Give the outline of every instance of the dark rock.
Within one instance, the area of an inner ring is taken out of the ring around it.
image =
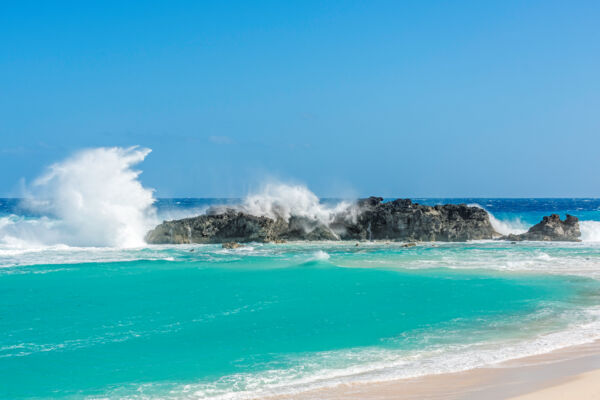
[[[330,240],[389,240],[409,242],[424,241],[462,241],[480,239],[490,239],[497,234],[491,226],[487,212],[481,208],[464,205],[439,205],[434,207],[417,204],[406,198],[384,203],[382,197],[371,197],[358,201],[344,211],[332,216],[333,221],[327,224],[307,217],[293,216],[288,220],[254,216],[229,208],[212,208],[207,214],[191,218],[164,222],[146,234],[146,242],[154,244],[248,242],[277,242],[289,240],[307,240],[311,241]]]
[[[203,215],[191,218],[164,222],[146,234],[146,242],[156,244],[214,243],[233,242],[267,242],[279,239],[287,228],[287,223],[281,219],[275,220],[265,217],[258,217],[227,209],[223,214]]]
[[[234,249],[242,247],[244,247],[245,246],[241,244],[236,242],[226,242],[222,244],[222,248],[227,249]]]
[[[578,218],[571,215],[567,215],[563,222],[558,214],[552,214],[549,216],[544,216],[541,222],[530,228],[527,233],[519,234],[510,234],[499,238],[502,240],[508,240],[513,242],[526,240],[529,241],[565,241],[578,242],[581,235]]]
[[[408,199],[400,199],[384,203],[381,197],[371,197],[357,202],[358,211],[355,221],[347,215],[337,215],[330,227],[345,240],[386,240],[409,241],[448,241],[452,242],[482,239],[492,239],[496,234],[491,225],[487,212],[481,208],[468,206],[464,204],[457,205],[451,204],[434,206],[434,207],[417,204]]]
[[[288,222],[288,227],[286,232],[282,233],[282,238],[289,240],[305,240],[312,241],[335,240],[340,240],[339,236],[334,233],[330,228],[317,220],[306,217],[291,216]]]

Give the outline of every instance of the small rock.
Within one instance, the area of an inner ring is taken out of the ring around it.
[[[226,242],[222,244],[222,248],[227,249],[234,249],[242,247],[244,247],[245,246],[241,244],[236,242]]]
[[[411,243],[406,243],[400,246],[406,248],[411,247],[415,247],[416,245],[416,243],[410,242]]]
[[[565,220],[561,220],[559,215],[553,213],[552,215],[543,217],[542,221],[529,229],[526,233],[520,234],[510,234],[499,238],[502,240],[507,240],[514,244],[515,242],[524,240],[533,241],[566,241],[579,242],[581,235],[578,218],[571,215],[567,215]]]

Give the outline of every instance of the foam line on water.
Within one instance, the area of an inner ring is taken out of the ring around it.
[[[242,373],[223,377],[216,381],[208,383],[187,384],[168,388],[168,393],[178,399],[206,399],[217,400],[250,399],[282,395],[292,395],[315,389],[331,388],[342,384],[367,383],[387,381],[463,371],[496,364],[520,358],[548,353],[565,347],[590,343],[600,338],[600,309],[595,307],[581,310],[586,320],[559,331],[539,335],[530,339],[518,341],[510,340],[491,342],[481,342],[464,345],[453,345],[443,348],[437,347],[411,352],[372,348],[363,348],[317,353],[300,360],[298,369],[292,368],[287,370],[273,369],[256,373]],[[133,399],[153,399],[163,398],[163,389],[153,384],[139,386]],[[334,359],[345,359],[350,361],[350,365],[337,367],[320,365],[330,365]],[[118,392],[108,394],[109,399],[119,397]]]

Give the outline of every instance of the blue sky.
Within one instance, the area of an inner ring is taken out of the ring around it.
[[[31,181],[46,165],[84,147],[141,145],[154,150],[140,167],[144,185],[156,188],[158,196],[241,196],[267,178],[304,183],[319,195],[453,196],[514,197],[527,196],[600,196],[600,3],[596,1],[285,1],[55,2],[1,2],[0,13],[0,196],[18,195],[20,180]]]

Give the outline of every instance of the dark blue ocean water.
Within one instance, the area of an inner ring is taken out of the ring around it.
[[[548,215],[550,213],[557,213],[563,216],[568,213],[576,216],[583,220],[600,220],[600,199],[588,198],[463,198],[412,198],[414,202],[427,205],[446,204],[477,204],[485,208],[499,218],[505,217],[514,218],[520,217],[528,220],[533,219],[530,223],[539,222],[538,216]],[[233,204],[239,204],[242,199],[234,198],[158,198],[155,204],[160,213],[172,210],[191,209],[201,210],[212,205]],[[0,215],[14,214],[32,216],[39,216],[39,214],[23,206],[21,199],[14,199],[0,198]],[[326,198],[321,200],[324,203],[334,204],[341,200]],[[394,200],[389,198],[384,201]]]

